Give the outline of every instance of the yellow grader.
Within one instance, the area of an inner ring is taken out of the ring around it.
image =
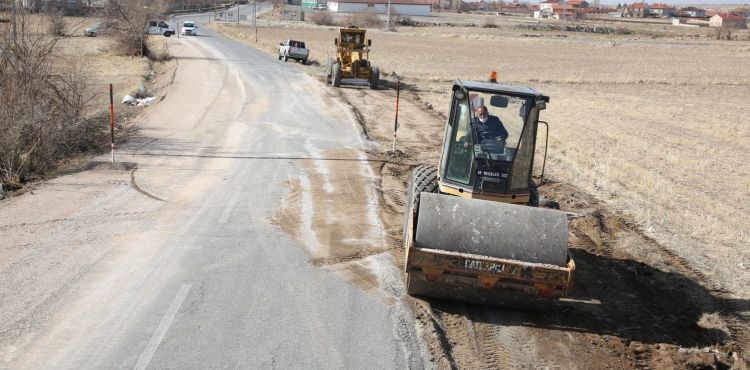
[[[539,124],[539,115],[549,101],[548,97],[528,87],[504,85],[496,83],[458,80],[453,85],[450,113],[446,124],[442,152],[438,166],[419,166],[414,169],[409,182],[403,231],[406,251],[406,284],[408,294],[534,310],[549,308],[571,288],[576,265],[568,252],[568,226],[565,212],[539,207],[540,199],[533,173]]]
[[[371,44],[371,40],[366,38],[366,30],[355,27],[341,28],[339,37],[335,39],[336,50],[336,58],[335,62],[330,62],[328,68],[327,81],[335,87],[343,85],[349,85],[368,86],[372,89],[377,89],[379,82],[379,69],[371,65],[369,61],[369,53]]]

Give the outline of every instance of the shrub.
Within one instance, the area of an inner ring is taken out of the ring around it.
[[[350,14],[347,20],[347,25],[352,26],[363,28],[379,28],[383,27],[384,23],[378,16],[374,11],[365,11],[367,12],[356,13]]]
[[[64,36],[66,28],[66,23],[63,14],[62,10],[51,10],[46,13],[46,19],[48,23],[50,33],[55,36]]]
[[[484,28],[497,28],[497,26],[493,18],[487,18],[484,22],[482,26]]]
[[[732,30],[727,28],[716,28],[713,33],[714,37],[718,40],[731,40],[732,38]]]
[[[410,26],[412,27],[417,25],[417,23],[413,19],[408,16],[396,15],[394,18],[392,15],[392,23],[393,23],[400,26]]]
[[[311,22],[317,25],[331,26],[336,24],[334,20],[332,15],[328,12],[322,11],[324,12],[315,12],[309,15],[308,18]]]

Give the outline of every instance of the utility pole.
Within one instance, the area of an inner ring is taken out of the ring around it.
[[[563,6],[562,7],[562,16],[561,29],[561,33],[564,32],[565,19],[566,7],[566,1],[564,0],[562,2]]]
[[[257,45],[258,40],[258,36],[257,19],[257,0],[254,0],[253,7],[253,22],[255,30],[255,42]]]
[[[387,9],[387,30],[390,31],[391,17],[391,0],[388,0]]]
[[[13,0],[11,1],[12,5],[12,27],[13,47],[15,48],[17,45],[17,31],[16,6],[16,2],[17,1]]]
[[[238,0],[237,2],[237,24],[239,27],[240,23],[240,4]]]

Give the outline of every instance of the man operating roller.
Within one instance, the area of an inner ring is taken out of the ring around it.
[[[482,105],[475,109],[475,116],[472,121],[472,128],[480,142],[487,139],[502,140],[507,139],[509,135],[507,131],[500,120],[497,116],[489,115],[487,107]]]

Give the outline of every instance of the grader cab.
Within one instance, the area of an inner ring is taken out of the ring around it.
[[[379,82],[379,69],[371,65],[369,58],[370,47],[372,43],[371,40],[366,38],[366,30],[353,27],[341,28],[339,37],[335,39],[336,51],[336,60],[329,64],[327,79],[334,87],[340,87],[342,84],[347,85],[368,86],[372,89],[377,89]]]

